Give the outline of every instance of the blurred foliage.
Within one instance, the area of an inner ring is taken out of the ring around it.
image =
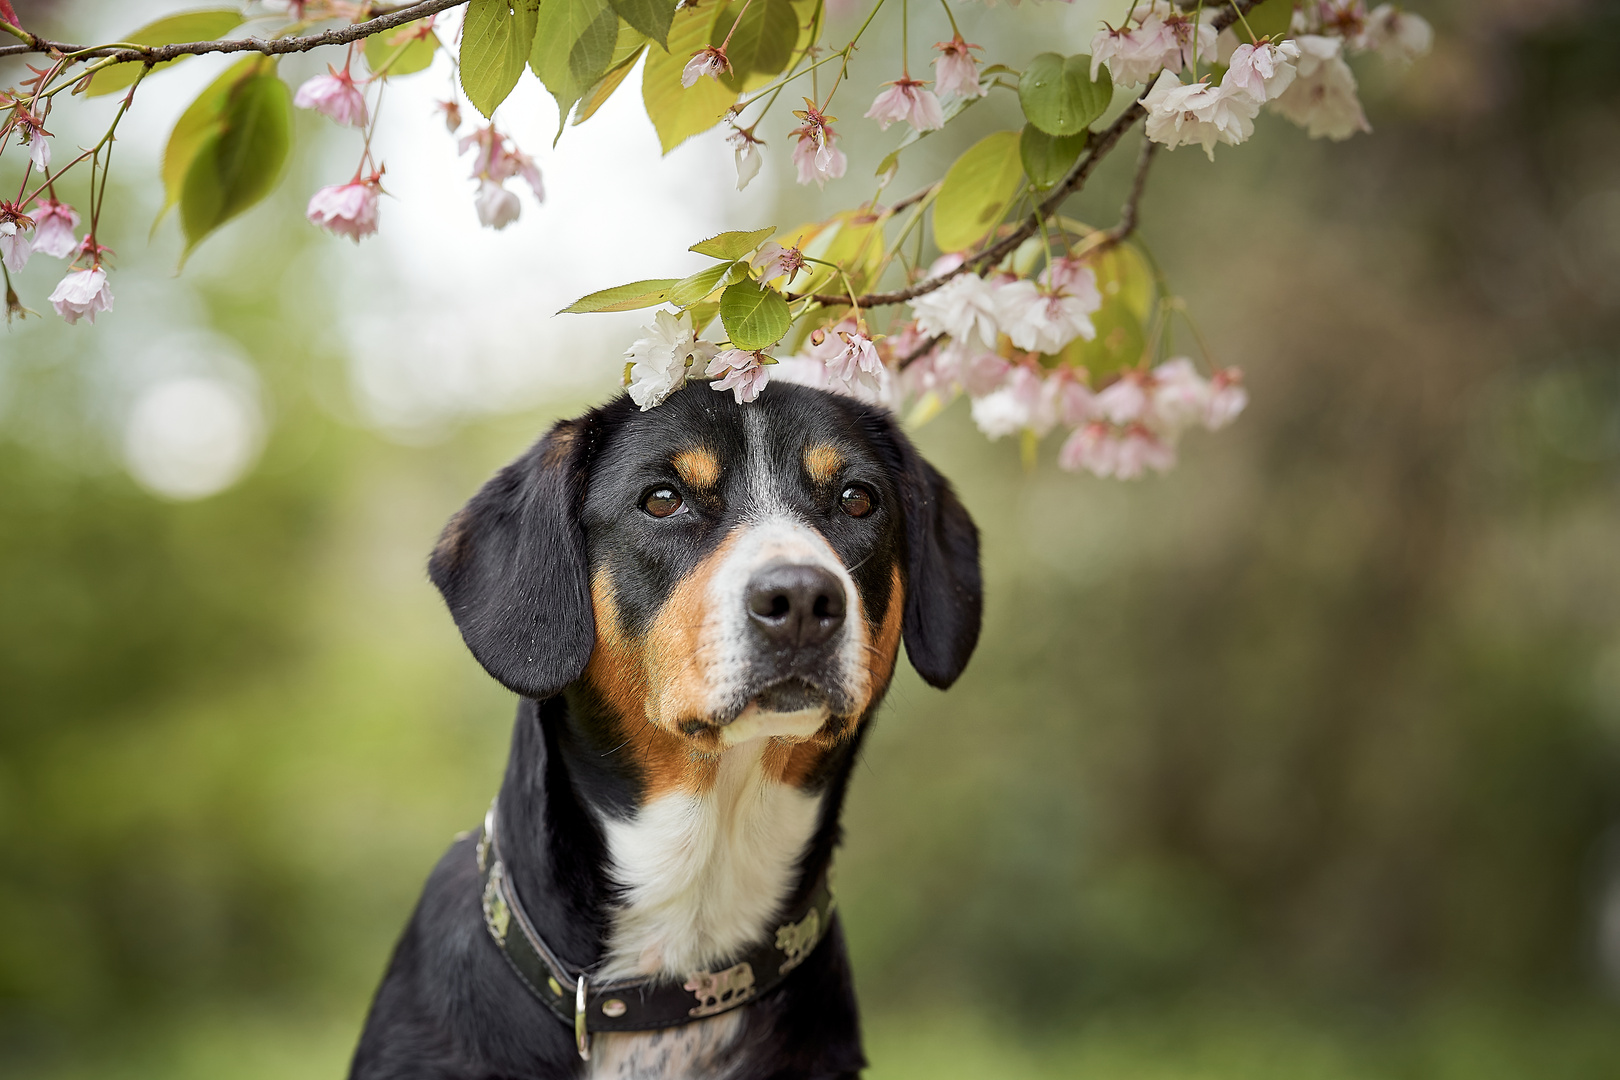
[[[1425,67],[1366,79],[1376,134],[1341,146],[1310,143],[1278,123],[1214,169],[1193,153],[1163,156],[1144,235],[1227,362],[1244,364],[1256,403],[1231,433],[1188,444],[1186,461],[1166,480],[1126,486],[1021,468],[1016,445],[983,443],[959,405],[917,433],[925,450],[958,484],[985,530],[990,603],[982,648],[958,688],[940,696],[904,674],[874,731],[848,809],[843,898],[878,1077],[1613,1077],[1620,1058],[1598,924],[1620,881],[1620,112],[1609,68],[1620,15],[1602,6],[1458,2],[1432,8],[1440,46]],[[118,472],[88,391],[96,331],[35,328],[0,340],[0,928],[0,1070],[9,1076],[297,1076],[340,1072],[389,949],[438,850],[481,812],[504,761],[510,700],[472,664],[420,567],[439,525],[488,472],[574,403],[479,424],[434,447],[396,446],[354,427],[326,384],[334,358],[281,309],[274,284],[315,235],[286,228],[298,201],[284,191],[216,241],[231,284],[193,267],[200,323],[243,344],[264,380],[276,418],[260,467],[232,491],[191,505],[155,501]],[[1126,179],[1114,168],[1086,208],[1103,220]],[[977,137],[970,127],[924,144],[950,158]],[[791,192],[781,221],[810,217],[815,193]]]

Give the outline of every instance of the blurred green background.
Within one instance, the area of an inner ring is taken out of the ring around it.
[[[1453,0],[1414,6],[1437,24],[1437,51],[1406,73],[1360,63],[1373,134],[1340,145],[1312,142],[1273,117],[1248,147],[1161,156],[1142,233],[1218,353],[1245,369],[1254,404],[1229,433],[1191,438],[1169,477],[1129,485],[1064,474],[977,435],[961,402],[914,435],[959,488],[984,531],[989,596],[983,644],[957,688],[940,695],[904,670],[870,739],[847,810],[841,889],[876,1078],[1614,1078],[1620,1068],[1620,232],[1620,16],[1610,4]],[[332,332],[351,297],[388,281],[300,289],[310,267],[356,256],[302,224],[301,201],[328,174],[313,121],[304,153],[275,198],[212,241],[176,279],[173,235],[145,242],[155,178],[131,166],[115,195],[118,307],[96,327],[30,319],[0,338],[0,1073],[12,1077],[297,1077],[341,1074],[384,961],[428,870],[453,833],[475,824],[501,775],[513,702],[470,660],[421,569],[437,529],[483,479],[551,421],[611,392],[616,351],[574,359],[586,382],[409,429],[372,421],[354,404],[353,337]],[[263,417],[263,453],[239,483],[212,497],[180,502],[143,491],[123,465],[129,370],[160,332],[191,326],[235,350]],[[1096,11],[961,7],[965,31],[1011,59],[1048,46],[1059,30],[1082,52]],[[749,195],[782,223],[856,200],[889,145],[847,104],[853,178],[819,196],[769,171]],[[1016,114],[999,96],[917,148],[898,193]],[[1111,223],[1131,156],[1127,147],[1075,205],[1080,217]],[[33,5],[22,10],[66,33],[118,5]],[[564,264],[570,253],[515,232],[495,238],[515,259]],[[893,43],[863,48],[863,87],[885,78]],[[572,213],[557,193],[525,221]],[[421,226],[390,208],[384,232]],[[30,275],[34,308],[51,282]]]

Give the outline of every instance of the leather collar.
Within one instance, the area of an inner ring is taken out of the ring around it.
[[[588,1061],[590,1032],[653,1030],[674,1027],[733,1010],[774,989],[814,950],[829,929],[836,902],[827,872],[820,875],[805,900],[786,912],[771,941],[758,944],[717,970],[692,972],[679,982],[652,977],[593,982],[588,970],[569,965],[556,955],[534,928],[523,907],[503,861],[496,826],[496,808],[491,804],[476,851],[482,882],[482,908],[486,927],[507,961],[529,991],[561,1021],[573,1028],[579,1055]]]

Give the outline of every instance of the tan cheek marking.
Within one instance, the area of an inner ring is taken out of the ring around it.
[[[624,632],[619,622],[610,575],[604,567],[593,576],[592,590],[596,629],[596,643],[584,677],[617,715],[623,747],[619,752],[629,755],[639,764],[650,799],[675,790],[705,790],[713,781],[715,764],[691,753],[685,740],[647,721],[648,680],[644,659],[646,652],[642,645]]]
[[[719,460],[711,449],[702,446],[686,450],[675,456],[671,463],[683,481],[694,488],[703,489],[713,488],[719,481],[721,470]]]
[[[807,447],[803,455],[803,462],[805,470],[812,482],[819,485],[829,483],[843,466],[844,460],[837,449],[827,444],[818,443]]]
[[[646,718],[677,734],[682,721],[706,718],[709,712],[713,662],[719,643],[706,640],[705,633],[708,623],[711,581],[735,543],[735,533],[678,583],[656,618],[644,644],[649,684],[646,709]]]

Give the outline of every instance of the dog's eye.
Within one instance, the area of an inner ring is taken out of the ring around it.
[[[861,485],[853,485],[845,488],[840,497],[840,506],[850,517],[861,518],[870,514],[873,508],[873,497],[870,491]]]
[[[682,499],[674,490],[667,488],[659,488],[650,492],[644,499],[643,508],[647,513],[656,518],[665,518],[674,514],[682,508]]]

